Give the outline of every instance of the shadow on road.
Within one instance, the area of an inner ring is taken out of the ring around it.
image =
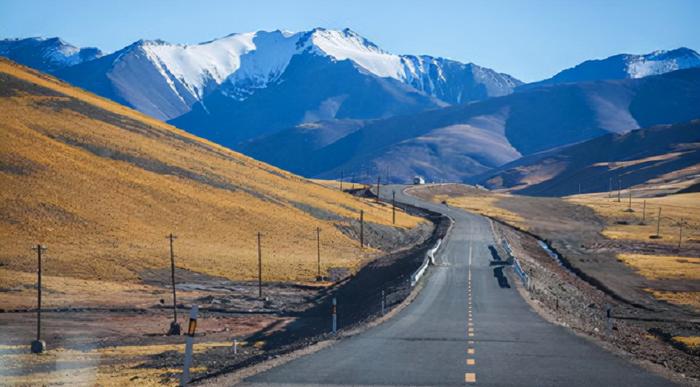
[[[510,288],[510,286],[507,278],[503,273],[503,266],[498,266],[500,267],[496,267],[492,270],[494,271],[494,276],[497,280],[499,287],[504,288]]]

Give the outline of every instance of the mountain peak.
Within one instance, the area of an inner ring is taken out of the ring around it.
[[[69,43],[58,37],[29,37],[31,38],[11,39],[0,40],[0,55],[7,57],[12,60],[33,67],[42,71],[51,72],[89,60],[102,56],[102,52],[98,49],[93,47],[85,48],[79,48]]]
[[[700,67],[700,55],[695,51],[686,47],[681,47],[671,50],[658,50],[645,54],[617,54],[603,59],[587,60],[571,68],[561,71],[551,78],[525,85],[522,88],[530,88],[544,85],[588,81],[640,78],[653,75],[658,75],[673,71],[690,68]]]

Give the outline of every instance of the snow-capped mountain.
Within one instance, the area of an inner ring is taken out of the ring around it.
[[[98,48],[79,48],[67,43],[59,38],[26,38],[24,39],[12,39],[0,40],[0,55],[15,61],[45,72],[53,72],[66,67],[71,66],[100,57],[102,53]]]
[[[674,50],[659,50],[644,55],[622,54],[612,56],[605,59],[585,61],[574,67],[561,71],[553,77],[545,80],[524,85],[523,88],[529,88],[543,85],[574,82],[613,79],[633,79],[662,74],[677,70],[700,67],[700,54],[689,48],[682,47]]]
[[[511,76],[472,64],[465,64],[447,59],[427,56],[398,55],[387,52],[350,29],[336,30],[318,28],[304,32],[266,31],[233,34],[208,42],[190,45],[172,44],[161,41],[139,41],[107,56],[93,55],[92,60],[76,59],[85,57],[78,49],[55,38],[43,41],[60,41],[64,48],[55,51],[67,53],[61,65],[53,64],[52,58],[46,57],[47,65],[15,55],[10,57],[18,62],[51,72],[72,83],[135,108],[154,117],[167,120],[183,115],[215,91],[236,101],[242,101],[279,80],[294,57],[302,55],[314,55],[326,59],[329,66],[348,60],[357,71],[369,76],[395,80],[408,86],[409,90],[448,104],[467,102],[511,93],[521,82]],[[344,90],[337,90],[337,95],[342,95]]]

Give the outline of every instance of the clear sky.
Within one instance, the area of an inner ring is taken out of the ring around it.
[[[161,39],[174,43],[195,43],[209,40],[235,32],[282,29],[297,31],[310,29],[318,26],[337,29],[349,27],[390,52],[401,54],[429,54],[474,63],[508,73],[525,81],[540,80],[586,59],[606,57],[618,53],[645,53],[658,49],[672,49],[682,45],[700,51],[700,0],[633,0],[542,1],[395,0],[278,0],[220,1],[138,0],[98,1],[59,0],[0,0],[0,38],[39,36],[58,36],[77,46],[96,46],[109,53],[139,39]]]

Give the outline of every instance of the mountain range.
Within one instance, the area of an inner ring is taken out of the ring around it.
[[[383,175],[391,181],[403,181],[417,174],[432,180],[469,180],[522,157],[611,133],[623,133],[637,128],[685,121],[700,117],[699,78],[700,55],[687,47],[642,55],[622,54],[603,59],[586,61],[545,80],[526,84],[511,76],[470,63],[423,55],[393,55],[350,29],[334,30],[319,28],[304,32],[266,31],[233,34],[201,44],[185,45],[143,39],[108,55],[95,48],[80,49],[59,39],[28,38],[0,41],[0,55],[55,75],[66,81],[184,129],[196,135],[305,176],[335,178],[340,176]]]
[[[321,70],[331,75],[349,75],[382,90],[376,97],[393,99],[394,104],[404,105],[406,98],[416,100],[413,109],[431,108],[507,94],[523,83],[512,77],[479,66],[431,56],[397,55],[389,53],[350,29],[340,31],[317,28],[312,30],[294,33],[280,30],[232,34],[216,40],[194,45],[171,44],[160,40],[141,40],[108,55],[95,55],[92,60],[64,61],[63,65],[41,66],[23,59],[22,48],[37,42],[51,43],[53,52],[76,51],[74,47],[58,39],[27,39],[2,41],[2,55],[21,63],[52,73],[69,82],[163,120],[169,120],[183,115],[195,107],[205,114],[228,115],[215,110],[224,99],[228,108],[244,110],[258,107],[246,101],[257,94],[291,79],[297,80],[294,92],[300,93],[320,84],[314,78],[314,72]],[[340,108],[352,104],[353,97],[360,98],[352,88],[361,85],[336,84],[331,91],[316,91],[317,98],[300,107],[305,110],[296,112],[292,120],[285,123],[289,126],[319,117],[334,118],[337,112],[362,118],[387,116],[395,113],[391,106],[382,109]],[[210,119],[210,125],[218,128],[219,120]],[[283,103],[279,101],[263,100],[258,103]],[[246,125],[238,123],[236,129]],[[406,107],[397,111],[403,113]]]
[[[303,125],[245,143],[241,150],[253,157],[304,175],[324,177],[351,176],[381,175],[391,181],[405,181],[408,176],[421,175],[429,180],[472,181],[474,177],[519,158],[549,149],[587,140],[610,133],[622,133],[642,127],[686,121],[700,117],[700,67],[637,79],[570,83],[526,90],[506,96],[408,115],[360,122],[346,122],[341,126],[335,121]]]

